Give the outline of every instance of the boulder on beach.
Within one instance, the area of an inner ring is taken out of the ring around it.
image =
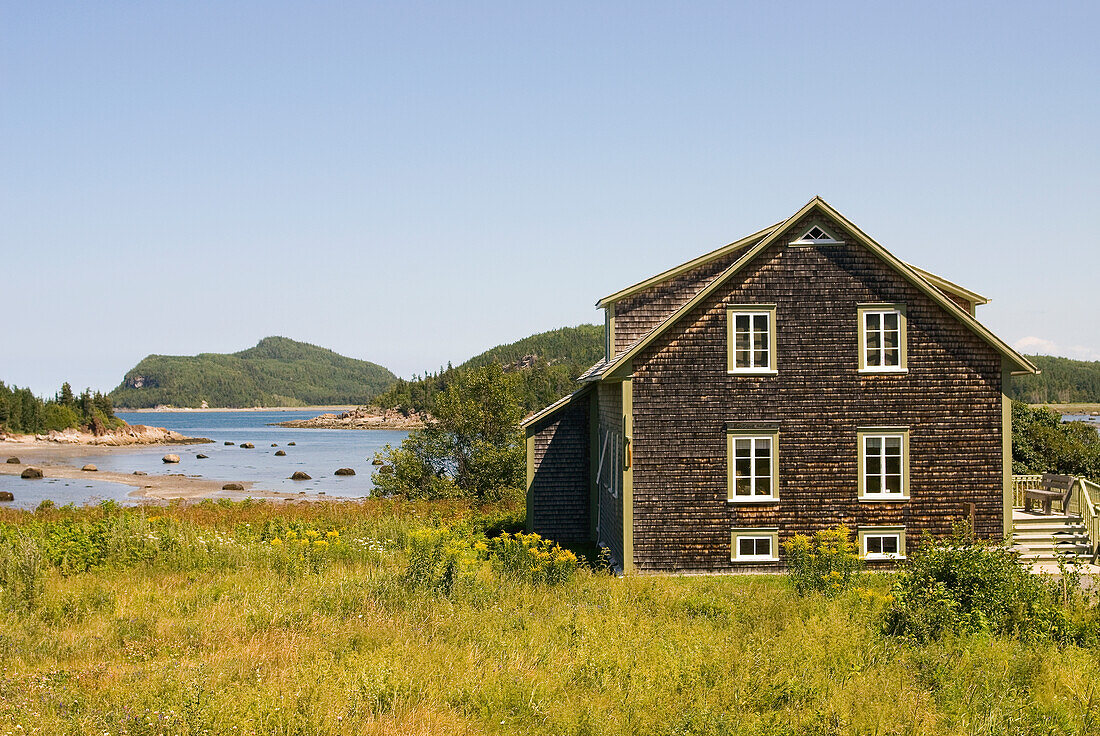
[[[83,471],[90,472],[94,472],[98,471],[97,466],[89,463],[84,465],[81,469]]]
[[[229,491],[243,491],[244,487],[242,484],[233,482],[222,485],[222,490]]]
[[[254,449],[255,445],[253,443],[249,442],[245,442],[240,445],[240,448],[245,449]]]
[[[6,461],[7,464],[20,464],[20,462],[19,458],[15,457],[9,457]]]
[[[286,452],[282,450],[278,450],[273,454],[276,456],[286,456]]]
[[[14,501],[14,496],[11,492],[5,491],[0,491],[0,502],[5,501]]]
[[[233,446],[235,443],[231,441],[225,441],[224,444],[226,446]]]
[[[180,456],[173,454],[167,454],[161,459],[165,463],[180,463]]]
[[[289,479],[299,481],[303,480],[312,480],[311,476],[306,473],[302,471],[295,471]]]
[[[139,476],[145,476],[148,474],[144,471],[136,470],[138,471],[133,471],[132,475]]]
[[[23,470],[20,477],[24,479],[39,479],[43,478],[43,472],[37,468],[29,467]]]
[[[208,459],[208,456],[200,453],[200,454],[195,455],[197,459]]]
[[[352,476],[356,475],[355,470],[351,468],[338,468],[334,473],[334,475],[341,476]]]

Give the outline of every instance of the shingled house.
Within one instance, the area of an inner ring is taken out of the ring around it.
[[[778,567],[784,539],[842,523],[856,531],[860,555],[871,562],[904,558],[908,545],[925,532],[943,537],[959,518],[970,518],[978,535],[998,539],[1011,530],[1011,411],[1004,392],[1010,373],[1037,373],[1037,368],[974,318],[982,296],[899,260],[820,198],[815,198],[788,219],[598,301],[606,316],[605,358],[580,377],[581,389],[526,419],[528,529],[561,541],[593,541],[605,546],[625,571],[730,571]]]

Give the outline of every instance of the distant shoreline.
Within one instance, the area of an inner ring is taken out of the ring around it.
[[[114,412],[119,413],[201,413],[224,412],[255,412],[278,411],[347,411],[357,408],[357,405],[320,405],[316,406],[264,407],[249,407],[245,408],[223,407],[192,408],[184,407],[162,407],[133,409],[129,408],[115,407]]]

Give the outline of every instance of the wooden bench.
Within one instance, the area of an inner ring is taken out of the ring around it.
[[[1056,500],[1061,502],[1063,513],[1065,513],[1073,487],[1076,482],[1076,477],[1068,475],[1043,474],[1040,489],[1024,489],[1024,511],[1031,511],[1031,501],[1036,501],[1042,504],[1043,513],[1049,516],[1052,512],[1052,502]]]

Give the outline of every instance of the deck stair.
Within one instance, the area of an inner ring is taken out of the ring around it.
[[[1016,509],[1013,515],[1013,548],[1020,553],[1020,559],[1031,563],[1055,563],[1059,561],[1089,563],[1093,555],[1087,526],[1081,518],[1071,515],[1053,515],[1033,514]]]

